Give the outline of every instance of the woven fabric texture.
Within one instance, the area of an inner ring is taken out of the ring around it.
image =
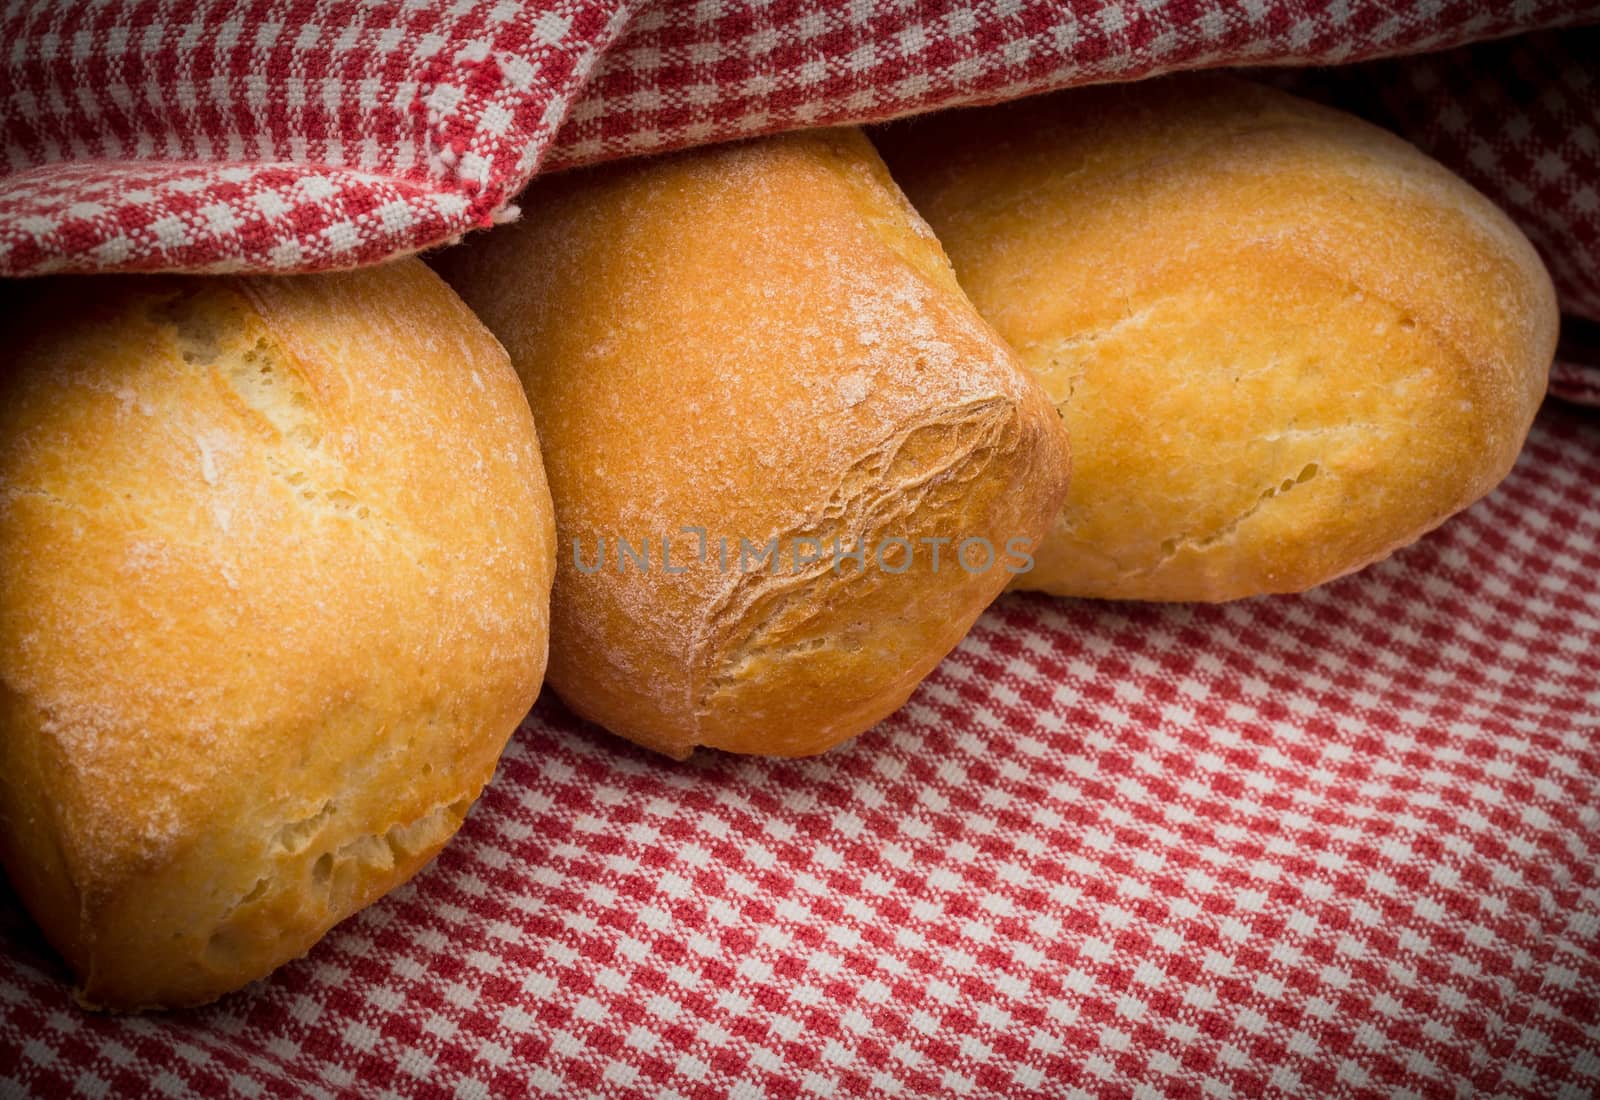
[[[872,121],[1083,84],[1206,66],[1329,65],[1436,50],[1517,33],[1511,46],[1463,50],[1342,81],[1343,97],[1419,143],[1503,204],[1543,250],[1570,314],[1600,321],[1600,207],[1595,162],[1600,150],[1600,36],[1525,32],[1600,20],[1597,0],[1441,0],[1398,6],[1371,0],[1097,0],[906,4],[809,0],[585,0],[406,3],[390,0],[111,0],[87,4],[16,0],[0,13],[0,275],[129,270],[297,271],[360,266],[429,247],[516,215],[512,199],[534,172],[797,127]],[[1553,376],[1555,393],[1578,400],[1600,400],[1600,365],[1566,357]]]
[[[0,896],[0,1096],[1035,1096],[1593,1096],[1600,1087],[1600,411],[1550,404],[1512,477],[1488,499],[1389,561],[1308,594],[1215,607],[1118,605],[1006,596],[896,716],[844,748],[812,761],[653,758],[577,721],[547,696],[529,718],[459,838],[410,885],[340,926],[306,958],[207,1010],[112,1019],[77,1009],[65,973],[9,896]],[[533,172],[794,127],[863,121],[1195,66],[1340,66],[1273,76],[1401,131],[1485,190],[1517,218],[1547,258],[1573,323],[1553,385],[1561,395],[1600,402],[1600,289],[1600,34],[1600,5],[1560,0],[1382,3],[1371,0],[1107,0],[914,3],[291,0],[18,0],[0,7],[0,274],[122,270],[299,271],[379,262],[515,216],[514,194]]]
[[[57,963],[17,917],[0,937],[0,1094],[79,1095],[726,1096],[1590,1096],[1600,1093],[1600,720],[1600,411],[1549,406],[1512,478],[1486,500],[1388,562],[1308,594],[1215,606],[1154,606],[1005,597],[897,715],[847,746],[811,761],[775,761],[704,754],[675,765],[579,723],[547,696],[529,719],[461,835],[412,884],[342,925],[306,958],[208,1010],[121,1020],[77,1011]]]
[[[788,128],[880,119],[1094,81],[1132,79],[1172,69],[1220,65],[1343,63],[1600,18],[1594,0],[1443,1],[1397,6],[1368,0],[1223,2],[1219,0],[993,0],[963,4],[583,0],[528,5],[499,0],[412,4],[383,0],[111,0],[87,4],[17,0],[0,17],[0,125],[5,141],[5,175],[0,180],[0,274],[106,270],[285,271],[354,266],[417,250],[493,220],[533,171]],[[1454,134],[1485,134],[1493,158],[1511,146],[1495,140],[1496,103],[1474,116],[1475,91],[1437,80],[1422,98],[1425,118],[1442,117],[1438,95],[1454,95],[1470,113]],[[1533,181],[1519,162],[1485,166],[1490,182]],[[1587,111],[1591,139],[1597,88],[1583,81],[1566,88]],[[1586,216],[1592,245],[1596,211],[1580,202],[1569,215]],[[1551,186],[1579,180],[1579,163]]]

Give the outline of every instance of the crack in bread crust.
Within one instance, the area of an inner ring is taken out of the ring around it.
[[[1010,453],[1018,442],[1017,410],[1014,402],[997,397],[977,401],[911,426],[862,457],[849,468],[814,522],[778,534],[779,546],[813,538],[830,550],[834,545],[854,547],[884,534],[896,534],[914,516],[926,522],[958,502],[966,485],[983,473],[993,453]],[[742,572],[708,610],[703,629],[693,648],[702,657],[695,702],[697,716],[702,718],[716,696],[737,692],[745,665],[757,654],[770,658],[797,657],[831,644],[824,638],[802,636],[824,608],[834,610],[850,599],[854,588],[889,583],[881,569],[850,576],[835,567],[831,552],[799,573],[774,580],[762,572]],[[801,603],[813,608],[796,618],[789,611]]]

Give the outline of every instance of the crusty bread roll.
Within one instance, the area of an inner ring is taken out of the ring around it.
[[[1067,444],[1056,410],[964,298],[937,244],[897,191],[864,136],[853,130],[789,135],[539,181],[522,200],[522,224],[494,230],[438,258],[441,269],[509,349],[542,429],[559,533],[549,681],[573,710],[635,741],[681,758],[699,744],[743,753],[815,754],[869,727],[899,706],[1008,580],[1058,509],[1068,468]],[[832,552],[865,547],[864,566]],[[968,538],[967,558],[970,570],[951,559]]]
[[[1508,219],[1482,196],[1401,140],[1347,115],[1232,78],[1184,77],[1125,87],[1082,90],[994,109],[953,112],[890,129],[880,141],[896,178],[939,235],[971,300],[1037,374],[1068,419],[1076,466],[1066,506],[1020,585],[1065,595],[1206,601],[1305,589],[1390,554],[1484,494],[1509,471],[1543,393],[1558,322],[1553,288],[1534,250]]]
[[[414,874],[455,831],[537,692],[545,659],[555,531],[532,419],[504,352],[452,292],[418,260],[357,273],[272,279],[91,278],[7,287],[3,324],[9,362],[0,384],[0,853],[18,892],[79,978],[85,1003],[124,1010],[210,1001],[306,951],[330,926]]]

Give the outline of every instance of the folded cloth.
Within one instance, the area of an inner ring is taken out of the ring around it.
[[[988,0],[973,4],[838,4],[815,0],[571,0],[542,4],[481,0],[416,5],[389,0],[289,4],[281,0],[111,0],[92,5],[22,0],[0,14],[0,124],[6,151],[0,183],[0,275],[112,270],[301,271],[378,263],[516,215],[512,199],[535,171],[791,128],[876,120],[1081,84],[1215,65],[1325,65],[1434,50],[1509,34],[1600,19],[1598,0],[1438,2],[1399,7],[1376,0],[1269,0],[1243,5],[1221,0]],[[1600,321],[1600,205],[1595,196],[1600,37],[1545,34],[1483,56],[1471,52],[1384,70],[1384,97],[1345,81],[1393,125],[1506,205],[1542,249],[1570,313]],[[1556,392],[1579,399],[1598,395],[1600,383],[1570,362],[1555,374]]]
[[[307,958],[214,1007],[181,1015],[117,1019],[77,1011],[60,968],[10,900],[0,900],[0,1094],[563,1096],[1596,1095],[1600,1085],[1600,412],[1550,405],[1506,485],[1391,561],[1308,594],[1201,608],[1004,598],[899,714],[847,747],[816,760],[656,759],[578,722],[548,697],[532,715],[457,842],[411,885],[338,928]],[[1522,34],[1600,19],[1597,3],[1158,0],[933,4],[515,2],[23,0],[0,13],[0,273],[174,269],[299,271],[379,262],[514,215],[514,194],[533,172],[786,128],[863,121],[1201,65],[1342,66],[1282,78],[1401,130],[1507,206],[1546,255],[1570,316],[1600,322],[1600,37],[1594,29]],[[1569,323],[1561,393],[1599,400],[1595,328]]]

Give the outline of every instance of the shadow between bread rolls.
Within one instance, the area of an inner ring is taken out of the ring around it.
[[[1076,596],[1208,601],[1306,589],[1384,557],[1482,496],[1509,472],[1542,397],[1558,329],[1555,293],[1536,252],[1507,217],[1468,185],[1397,137],[1343,113],[1231,77],[1193,75],[1068,92],[987,109],[959,110],[891,126],[876,136],[896,179],[936,231],[972,301],[1042,382],[1069,422],[1076,466],[1065,506],[1019,586]]]
[[[79,979],[84,1003],[122,1010],[204,1003],[303,953],[332,925],[411,876],[453,835],[537,693],[545,660],[555,533],[532,420],[505,353],[456,296],[418,260],[353,273],[253,279],[83,278],[8,286],[2,314],[8,362],[0,383],[0,854],[17,891]]]
[[[866,729],[900,706],[1012,576],[1059,508],[1068,473],[1068,444],[1057,410],[960,292],[945,256],[857,130],[791,134],[541,179],[519,199],[521,219],[435,256],[434,263],[508,348],[540,425],[559,533],[549,682],[574,711],[638,743],[681,758],[697,746],[786,756],[818,753]]]

